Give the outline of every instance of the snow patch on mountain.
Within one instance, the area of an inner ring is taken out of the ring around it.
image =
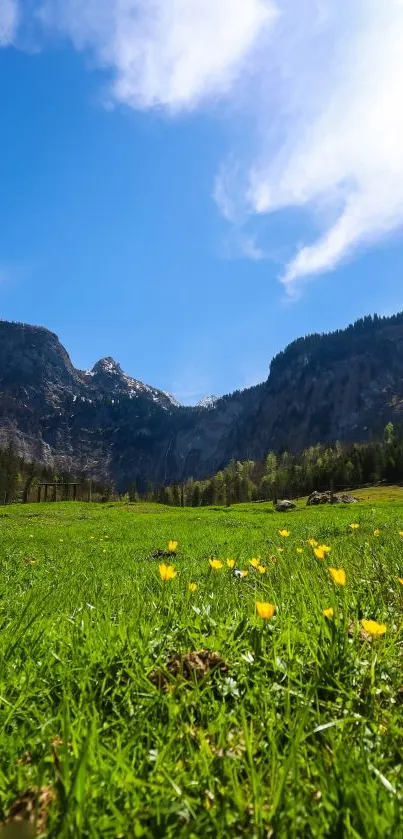
[[[219,397],[212,395],[208,396],[206,396],[199,401],[196,406],[198,408],[212,409],[216,407],[216,403],[218,402],[219,398]]]

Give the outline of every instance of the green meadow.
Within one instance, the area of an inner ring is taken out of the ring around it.
[[[403,490],[388,488],[362,492],[363,500],[357,505],[301,509],[287,515],[275,514],[271,504],[252,504],[221,508],[178,509],[146,504],[48,504],[0,508],[0,836],[87,837],[109,839],[144,837],[202,839],[308,839],[315,837],[382,839],[403,837],[403,613]],[[168,540],[177,540],[177,552],[169,555]],[[318,557],[314,548],[331,548]]]

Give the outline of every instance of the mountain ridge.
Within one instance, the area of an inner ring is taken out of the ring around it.
[[[326,334],[315,333],[295,340],[273,358],[268,378],[259,385],[216,398],[208,397],[197,406],[182,406],[171,396],[126,374],[115,360],[109,356],[99,359],[90,371],[77,370],[55,333],[43,327],[0,321],[0,446],[13,445],[21,456],[113,481],[122,489],[135,482],[140,486],[146,482],[165,483],[212,474],[232,459],[260,459],[271,449],[297,451],[319,442],[364,440],[375,434],[389,421],[400,421],[403,416],[403,312],[390,317],[369,316],[342,330]]]

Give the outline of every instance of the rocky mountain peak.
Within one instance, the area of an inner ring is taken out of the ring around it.
[[[124,376],[123,371],[119,363],[115,361],[112,357],[108,356],[107,357],[101,358],[93,367],[91,372],[94,374],[100,373],[105,374],[112,376]]]
[[[210,409],[214,408],[219,399],[220,398],[214,395],[209,395],[204,397],[197,403],[196,407],[199,408],[203,408]]]

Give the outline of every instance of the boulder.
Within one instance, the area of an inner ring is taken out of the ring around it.
[[[331,491],[326,491],[322,492],[314,491],[309,497],[307,501],[307,506],[312,506],[326,504],[331,504]],[[350,504],[357,503],[358,499],[353,496],[348,494],[339,495],[333,494],[333,504]]]
[[[319,505],[326,504],[330,503],[330,492],[323,492],[313,491],[307,501],[307,506],[314,506]]]
[[[307,501],[307,506],[313,506],[331,503],[331,491],[326,491],[322,492],[314,491],[309,497]],[[342,503],[342,499],[340,496],[333,494],[333,504],[338,504]]]
[[[347,494],[343,494],[341,497],[341,501],[346,504],[351,504],[358,503],[358,499],[355,497],[351,495]]]
[[[275,509],[276,511],[281,513],[291,511],[297,508],[297,505],[293,502],[290,501],[286,499],[285,499],[275,504]]]

